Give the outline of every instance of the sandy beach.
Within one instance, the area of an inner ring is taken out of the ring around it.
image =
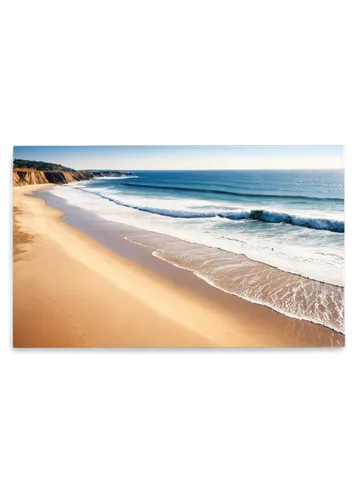
[[[15,347],[273,347],[291,347],[344,345],[344,336],[324,327],[286,317],[265,307],[249,303],[211,287],[194,276],[186,277],[187,271],[175,270],[184,279],[167,278],[164,274],[115,253],[99,242],[61,220],[62,212],[47,205],[43,200],[28,195],[37,190],[48,189],[49,184],[14,187],[14,292],[13,343]]]

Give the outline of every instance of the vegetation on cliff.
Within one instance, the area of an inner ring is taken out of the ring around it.
[[[32,169],[42,171],[53,171],[72,172],[76,172],[76,170],[58,164],[47,162],[42,161],[38,161],[19,159],[13,159],[13,168],[15,169],[19,168],[24,169]]]

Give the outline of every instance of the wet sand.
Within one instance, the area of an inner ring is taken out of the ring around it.
[[[345,337],[328,328],[305,321],[289,318],[263,306],[256,305],[223,292],[209,285],[190,272],[177,268],[152,256],[148,249],[129,243],[124,238],[130,228],[124,225],[113,224],[67,204],[65,216],[60,209],[48,206],[44,200],[26,195],[49,188],[49,185],[14,187],[14,254],[14,347],[243,347],[344,346]],[[59,199],[52,196],[51,204]]]

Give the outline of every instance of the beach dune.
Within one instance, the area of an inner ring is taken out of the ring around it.
[[[279,319],[276,329],[264,321],[249,324],[246,316],[240,314],[240,307],[233,309],[232,304],[236,298],[227,296],[229,302],[214,300],[197,290],[190,290],[158,275],[150,269],[123,258],[80,231],[70,226],[61,219],[62,212],[49,206],[42,200],[29,195],[36,190],[48,188],[48,184],[14,187],[14,288],[13,343],[15,347],[247,347],[327,345],[344,345],[344,337],[318,325],[313,336],[289,336],[282,327],[282,316],[270,310],[265,311]],[[259,313],[266,308],[250,304]],[[222,297],[228,294],[216,290]],[[244,301],[237,299],[241,306]]]

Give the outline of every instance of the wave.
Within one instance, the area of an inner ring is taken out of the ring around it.
[[[244,193],[224,190],[208,189],[196,188],[192,187],[157,185],[153,185],[137,183],[129,182],[125,183],[126,187],[131,186],[146,189],[171,190],[172,191],[195,192],[204,193],[218,194],[229,195],[239,197],[246,196],[244,197],[263,198],[272,198],[287,199],[292,198],[304,200],[329,201],[344,201],[344,198],[328,197],[319,197],[299,195],[290,195],[250,193]],[[131,177],[132,179],[135,177]]]
[[[140,211],[168,217],[188,219],[203,218],[212,218],[217,217],[234,221],[249,219],[269,223],[284,223],[296,226],[304,227],[312,229],[328,231],[339,233],[344,233],[345,229],[345,223],[341,221],[331,219],[304,217],[285,213],[262,210],[238,211],[220,211],[204,212],[181,210],[175,210],[130,204],[98,193],[93,193],[102,198],[124,207],[134,209]],[[87,190],[75,187],[76,189],[88,192]]]
[[[252,210],[247,212],[226,212],[218,213],[218,216],[232,220],[248,219],[271,223],[284,223],[302,227],[306,227],[312,229],[323,230],[340,233],[344,233],[345,225],[343,221],[328,219],[304,217],[278,212],[272,212],[264,210]]]
[[[284,315],[291,318],[308,321],[312,323],[324,326],[342,335],[345,335],[344,329],[344,325],[339,322],[327,321],[323,318],[308,314],[298,310],[293,312],[289,308],[285,308],[285,304],[283,301],[282,305],[269,302],[271,301],[261,299],[258,297],[251,296],[245,291],[230,291],[227,286],[222,285],[201,271],[194,269],[191,267],[184,264],[179,264],[172,260],[162,256],[160,251],[156,250],[152,252],[153,256],[176,267],[189,271],[210,285],[224,292],[238,297],[249,302],[267,307]],[[128,238],[125,238],[132,243],[137,244],[138,243]],[[326,284],[322,282],[323,285]]]

